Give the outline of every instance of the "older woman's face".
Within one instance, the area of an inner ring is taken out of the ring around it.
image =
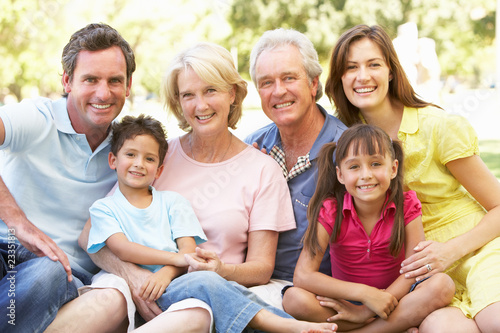
[[[364,38],[351,44],[348,55],[345,71],[342,77],[342,83],[345,94],[349,101],[363,112],[368,112],[372,110],[391,109],[387,107],[390,102],[388,93],[389,83],[392,75],[379,46],[368,38]]]
[[[185,118],[195,133],[199,135],[213,135],[219,132],[226,132],[228,127],[228,118],[230,109],[230,105],[234,102],[235,96],[234,88],[228,92],[224,91],[219,88],[204,81],[190,68],[179,72],[177,81],[179,92],[179,101]]]

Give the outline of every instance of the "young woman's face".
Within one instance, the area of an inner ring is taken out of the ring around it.
[[[345,71],[342,77],[342,83],[345,95],[350,102],[355,106],[359,108],[362,113],[374,110],[379,110],[390,105],[390,101],[388,93],[389,83],[392,78],[390,70],[378,45],[368,38],[363,38],[351,44],[348,55]]]
[[[205,82],[190,68],[180,72],[177,80],[179,92],[179,100],[185,119],[197,135],[216,135],[221,132],[226,133],[228,126],[228,119],[230,110],[230,106],[234,101],[235,97],[235,93],[234,89],[228,92]]]
[[[397,174],[398,160],[394,160],[387,154],[383,155],[377,154],[372,155],[362,154],[353,151],[351,146],[348,154],[340,163],[337,167],[337,176],[340,183],[344,184],[347,190],[353,197],[356,204],[364,203],[369,204],[383,204],[386,197],[386,193],[390,186],[390,182]]]
[[[136,137],[126,140],[123,145],[119,150],[116,156],[110,152],[109,159],[109,163],[111,168],[116,170],[119,184],[122,191],[126,188],[143,189],[148,188],[157,177],[161,174],[162,166],[159,166],[159,143],[150,135],[137,135]]]

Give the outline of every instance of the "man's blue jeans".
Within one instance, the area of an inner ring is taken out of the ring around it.
[[[216,332],[231,332],[238,333],[243,332],[245,328],[251,320],[260,310],[265,309],[282,317],[287,318],[293,318],[283,311],[275,308],[267,304],[246,288],[235,282],[225,280],[216,273],[209,271],[198,271],[183,275],[173,280],[167,288],[164,294],[157,301],[160,308],[164,311],[171,305],[182,300],[189,298],[195,298],[206,302],[211,308],[213,312]]]
[[[66,273],[60,262],[55,262],[46,257],[38,257],[22,246],[16,244],[0,242],[0,332],[43,332],[54,319],[60,307],[78,296],[77,284],[83,282],[73,276],[73,282],[68,282]],[[89,276],[78,276],[81,280],[86,280]],[[14,244],[16,248],[14,252],[13,248]]]

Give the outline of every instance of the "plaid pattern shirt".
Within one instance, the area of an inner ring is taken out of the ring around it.
[[[302,173],[311,167],[311,163],[309,157],[310,153],[309,152],[304,156],[300,156],[297,160],[296,164],[292,167],[289,173],[286,166],[285,156],[285,152],[278,146],[274,145],[269,154],[272,157],[277,161],[281,168],[286,181],[288,181]]]

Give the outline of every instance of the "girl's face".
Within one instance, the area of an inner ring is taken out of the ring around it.
[[[398,160],[393,160],[389,154],[382,155],[378,154],[371,155],[363,154],[359,154],[354,152],[351,145],[349,153],[336,168],[338,180],[345,186],[347,191],[352,195],[356,204],[378,204],[383,205],[386,198],[386,193],[389,188],[391,180],[397,176]]]
[[[345,71],[342,77],[342,83],[345,95],[350,102],[355,106],[359,108],[362,113],[368,112],[390,106],[390,101],[388,93],[389,83],[392,78],[392,75],[379,46],[368,38],[364,38],[352,43],[349,49]]]
[[[119,184],[122,192],[127,188],[142,189],[149,188],[153,181],[160,176],[163,166],[159,166],[159,143],[150,135],[138,135],[131,139],[125,140],[124,144],[119,150],[116,156],[112,153],[109,154],[109,163],[111,168],[116,170]]]
[[[179,101],[185,118],[195,133],[199,135],[216,135],[222,131],[226,132],[228,127],[228,118],[230,110],[230,105],[234,102],[235,96],[235,89],[228,92],[224,91],[219,88],[209,84],[202,80],[191,68],[187,68],[179,73],[177,82],[179,91]]]

